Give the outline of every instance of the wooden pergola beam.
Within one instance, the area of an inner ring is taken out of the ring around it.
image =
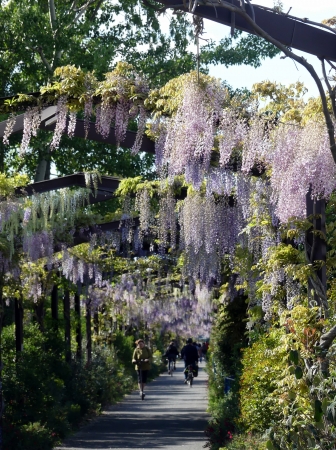
[[[305,22],[306,19],[301,19],[290,16],[286,14],[280,14],[258,5],[253,5],[253,13],[251,6],[245,2],[245,8],[250,17],[255,16],[255,23],[271,36],[282,44],[300,51],[312,54],[321,59],[336,61],[336,34],[331,31],[317,27]],[[199,2],[193,13],[197,16],[243,31],[253,34],[255,33],[252,27],[244,18],[237,14],[232,13],[218,2],[204,1],[205,5]],[[175,0],[156,0],[168,7],[177,8],[178,4]],[[241,4],[239,0],[227,0],[224,2],[239,8]],[[178,9],[188,12],[182,1]]]

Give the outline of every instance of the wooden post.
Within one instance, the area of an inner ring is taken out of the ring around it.
[[[44,317],[45,313],[44,302],[43,300],[36,304],[35,305],[35,314],[37,322],[42,333],[44,332]]]
[[[308,260],[312,265],[315,262],[320,262],[324,263],[316,272],[317,278],[317,282],[310,278],[308,285],[308,298],[311,297],[311,291],[314,290],[314,297],[309,299],[324,307],[325,313],[327,313],[328,306],[326,294],[327,290],[326,267],[326,261],[327,245],[325,237],[326,236],[325,215],[325,199],[316,200],[311,198],[311,190],[308,191],[306,198],[307,218],[309,215],[312,226],[306,233],[306,252]]]
[[[58,289],[57,285],[54,285],[51,294],[51,312],[53,321],[53,325],[57,330],[58,326],[58,318],[59,320],[58,313]]]
[[[63,300],[63,306],[65,326],[65,357],[67,362],[70,363],[71,361],[71,330],[70,309],[70,294],[68,290],[65,290]]]
[[[87,347],[87,362],[91,362],[92,356],[92,342],[91,323],[91,301],[90,298],[87,302],[86,309],[86,327]]]
[[[20,300],[15,299],[15,331],[16,351],[17,353],[22,351],[23,349],[23,308],[21,302],[18,301]]]
[[[80,360],[82,356],[82,343],[81,322],[81,312],[80,301],[80,297],[78,293],[76,293],[75,296],[75,302],[76,324],[76,341],[77,345],[76,354],[77,358]]]

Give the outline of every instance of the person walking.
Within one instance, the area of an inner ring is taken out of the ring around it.
[[[208,348],[207,344],[204,342],[201,347],[202,355],[205,361],[206,361],[206,357]]]
[[[190,338],[187,339],[186,345],[182,348],[181,352],[181,356],[184,360],[185,365],[185,369],[187,369],[191,364],[196,371],[196,364],[198,361],[198,353],[197,349],[193,344],[193,340]],[[185,378],[183,383],[187,383],[187,371],[185,370],[184,373]]]
[[[202,348],[200,343],[198,343],[197,346],[199,361],[201,364],[202,362]]]
[[[144,389],[147,382],[148,372],[151,367],[152,357],[152,353],[150,349],[146,346],[143,339],[139,339],[135,342],[137,346],[133,352],[132,363],[135,364],[135,368],[138,374],[138,383],[140,396],[143,400],[145,396]]]

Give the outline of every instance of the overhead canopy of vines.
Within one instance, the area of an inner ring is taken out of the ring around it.
[[[113,131],[121,147],[128,127],[138,128],[132,152],[136,154],[140,148],[144,132],[155,142],[157,181],[151,182],[139,178],[123,180],[117,192],[121,208],[113,214],[119,225],[118,230],[107,234],[92,233],[89,244],[71,249],[71,237],[76,230],[83,230],[91,223],[104,222],[104,217],[96,217],[87,205],[88,189],[60,191],[30,197],[4,196],[0,206],[2,241],[7,244],[2,251],[3,277],[16,278],[27,296],[36,302],[49,292],[52,279],[46,274],[53,270],[61,273],[69,282],[82,288],[83,297],[96,306],[110,304],[112,315],[122,314],[135,323],[140,320],[159,322],[183,332],[200,331],[200,318],[205,333],[209,332],[214,297],[226,302],[243,293],[248,295],[250,311],[260,308],[262,318],[267,320],[305,300],[308,294],[307,283],[316,269],[304,251],[305,232],[311,226],[306,219],[306,193],[314,199],[330,199],[335,188],[335,166],[330,152],[327,132],[318,107],[313,111],[301,106],[298,98],[284,111],[275,107],[259,109],[257,99],[275,86],[256,87],[255,95],[231,97],[220,80],[194,72],[169,81],[163,88],[150,90],[147,80],[127,63],[119,63],[114,71],[107,74],[102,82],[93,75],[71,66],[56,69],[54,82],[33,95],[18,95],[2,102],[0,110],[9,114],[4,142],[8,142],[17,114],[24,110],[24,129],[20,152],[28,151],[31,136],[37,133],[43,108],[57,104],[56,125],[50,145],[51,150],[57,149],[63,132],[73,135],[78,117],[83,117],[87,128],[89,121],[95,121],[96,130],[104,137]],[[39,264],[40,270],[26,271],[33,264]],[[10,263],[17,268],[9,273]],[[296,86],[299,96],[304,88]],[[55,252],[55,242],[62,251]],[[18,253],[23,257],[19,260],[13,257]]]

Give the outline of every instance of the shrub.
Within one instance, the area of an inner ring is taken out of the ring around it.
[[[286,350],[281,344],[281,340],[285,332],[281,329],[272,329],[269,333],[259,336],[259,339],[250,347],[244,349],[242,361],[243,369],[240,381],[240,426],[244,429],[251,431],[259,432],[268,429],[272,422],[279,420],[281,412],[277,400],[272,394],[275,390],[277,386],[277,381],[280,379],[287,364],[287,355]]]
[[[266,450],[266,441],[262,436],[253,434],[249,432],[245,434],[234,435],[230,441],[225,447],[221,447],[220,450]]]
[[[118,355],[113,348],[108,348],[95,350],[90,365],[79,362],[65,363],[63,337],[52,331],[46,331],[42,334],[36,325],[25,325],[24,351],[16,355],[13,325],[4,327],[2,338],[2,349],[4,366],[3,375],[3,389],[6,408],[4,414],[4,450],[26,450],[31,448],[35,450],[50,449],[73,429],[79,425],[84,415],[99,412],[103,406],[117,401],[134,387],[133,368],[131,373],[126,366],[133,342],[130,338],[120,339],[123,344],[120,354],[124,361],[120,363]]]
[[[213,328],[210,341],[210,348],[207,355],[208,357],[207,369],[209,377],[209,411],[212,417],[207,428],[206,433],[208,440],[206,446],[213,450],[217,450],[231,440],[233,433],[237,430],[236,421],[239,414],[239,380],[241,368],[241,350],[246,344],[244,319],[246,316],[246,306],[244,297],[239,297],[233,302],[224,305],[220,305]],[[229,377],[234,379],[229,392],[225,393],[225,377]]]

